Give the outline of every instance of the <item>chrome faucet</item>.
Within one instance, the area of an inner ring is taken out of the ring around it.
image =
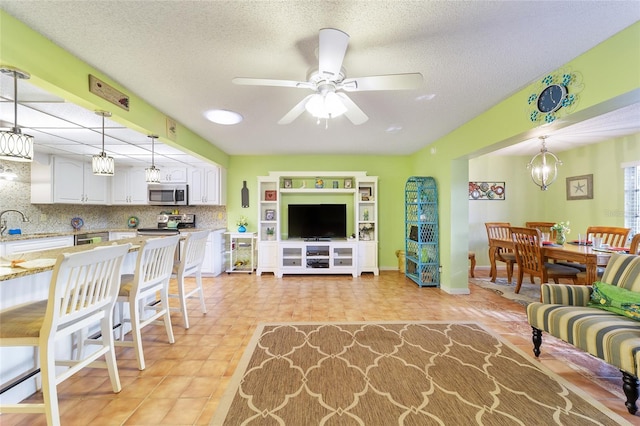
[[[22,217],[22,221],[25,222],[29,222],[29,219],[25,214],[18,210],[13,209],[10,209],[0,212],[0,237],[3,235],[7,228],[6,220],[1,219],[5,213],[11,212],[15,212],[19,213]]]

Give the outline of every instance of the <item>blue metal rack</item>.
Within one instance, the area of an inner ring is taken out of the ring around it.
[[[405,186],[405,275],[422,287],[440,287],[438,209],[438,197],[435,179],[431,177],[414,177],[408,179]]]

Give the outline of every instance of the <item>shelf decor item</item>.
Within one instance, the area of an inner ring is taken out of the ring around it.
[[[277,200],[277,191],[275,190],[265,190],[265,200],[268,201],[273,201]]]
[[[289,189],[293,187],[292,180],[293,179],[284,179],[284,188]]]
[[[237,220],[236,225],[237,227],[238,225],[238,232],[246,232],[246,227],[248,224],[248,219],[244,216],[242,216]]]
[[[347,189],[351,189],[352,187],[352,179],[345,179],[344,182],[344,188]]]
[[[315,183],[315,188],[319,188],[318,189],[324,188],[324,183],[323,179],[319,178],[316,178]]]
[[[270,209],[265,211],[265,220],[270,221],[275,220],[275,210],[272,210]]]

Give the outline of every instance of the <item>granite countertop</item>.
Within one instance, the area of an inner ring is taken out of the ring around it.
[[[137,232],[137,228],[123,228],[119,229],[111,228],[109,229],[98,229],[74,231],[66,231],[46,233],[23,234],[7,235],[0,237],[0,243],[24,240],[53,237],[68,236],[74,236],[80,234],[108,232]],[[179,231],[188,232],[194,232],[204,230],[210,228],[183,228]],[[209,229],[212,231],[216,231],[218,229]]]
[[[20,260],[31,261],[38,261],[31,264],[29,268],[19,267],[11,268],[7,263],[14,259],[0,259],[0,281],[8,280],[47,271],[52,270],[56,259],[61,253],[70,253],[89,250],[99,246],[103,246],[113,244],[122,244],[131,243],[132,245],[130,252],[139,250],[140,245],[145,241],[151,238],[156,238],[159,236],[136,236],[136,237],[103,242],[94,244],[89,244],[25,253],[20,255]],[[74,232],[57,232],[59,233],[14,235],[0,239],[0,242],[59,236],[63,236],[74,235]],[[92,232],[132,232],[137,230],[129,228],[127,229],[111,229],[103,231],[89,231]],[[194,232],[208,229],[206,228],[186,228],[179,231]],[[216,229],[209,229],[212,231],[218,230]]]
[[[30,261],[32,267],[26,268],[18,266],[12,268],[10,265],[6,265],[7,260],[3,259],[0,262],[0,281],[4,281],[53,270],[55,261],[60,254],[65,253],[71,253],[89,250],[101,246],[131,243],[130,252],[138,251],[143,242],[153,237],[138,236],[134,238],[121,239],[116,241],[109,241],[100,243],[66,247],[41,251],[25,253],[19,256],[21,260]]]

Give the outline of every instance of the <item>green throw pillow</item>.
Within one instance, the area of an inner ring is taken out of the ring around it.
[[[595,307],[616,313],[640,321],[640,293],[629,290],[599,281],[594,283],[589,306]]]

